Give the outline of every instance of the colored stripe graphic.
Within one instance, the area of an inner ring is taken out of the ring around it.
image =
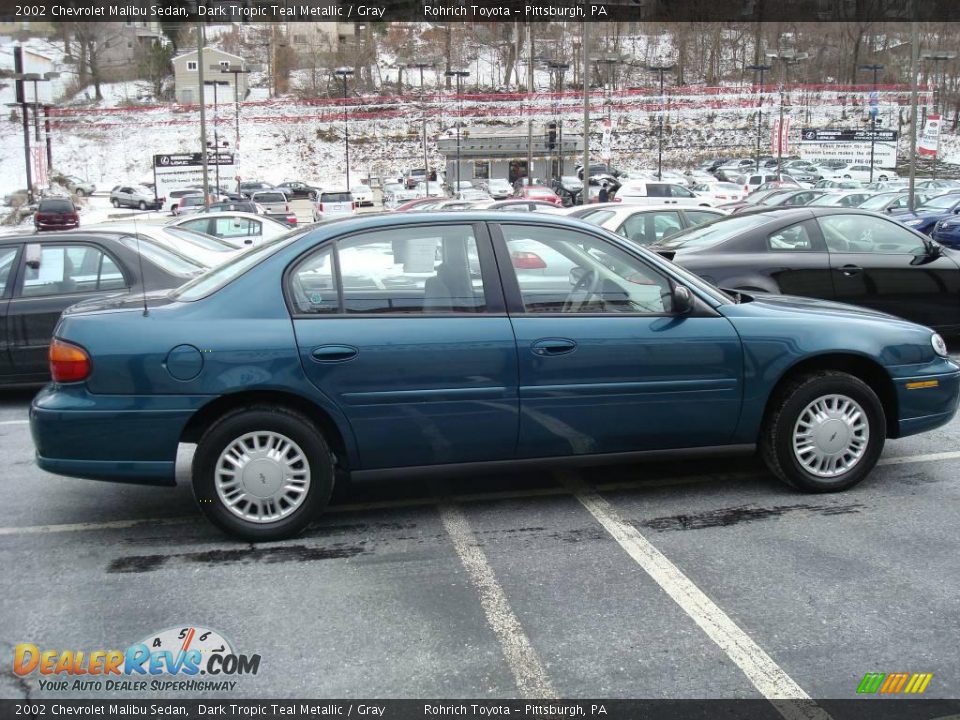
[[[866,673],[855,691],[859,694],[898,694],[902,692],[908,694],[923,694],[933,677],[933,673]]]

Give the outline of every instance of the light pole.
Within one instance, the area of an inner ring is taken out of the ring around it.
[[[349,149],[349,134],[347,108],[347,78],[355,73],[352,69],[345,67],[335,69],[334,74],[341,78],[343,82],[343,109],[344,127],[345,149],[346,189],[350,191],[350,172]]]
[[[405,65],[409,68],[415,68],[419,70],[420,88],[420,98],[422,121],[422,139],[425,177],[425,193],[426,197],[430,197],[430,174],[428,157],[427,134],[427,116],[424,91],[424,70],[428,68],[435,68],[435,63],[428,63],[418,62]]]
[[[760,169],[760,154],[762,126],[762,106],[764,83],[764,73],[771,69],[772,65],[756,64],[748,66],[746,69],[759,73],[758,100],[757,134],[756,139],[756,162],[758,173]]]
[[[559,111],[559,102],[554,102],[554,115],[559,117],[556,122],[558,134],[557,169],[557,179],[563,177],[563,147],[562,124],[562,111]],[[560,62],[551,60],[547,62],[547,68],[556,73],[558,77],[558,93],[562,95],[563,89],[563,77],[566,70],[570,67],[570,63]]]
[[[672,65],[661,65],[657,66],[648,66],[648,71],[659,73],[660,97],[660,110],[658,128],[658,166],[657,179],[662,180],[662,160],[663,138],[663,114],[665,101],[664,92],[664,75],[673,69]]]
[[[865,64],[859,66],[859,69],[873,71],[873,91],[871,99],[870,108],[871,137],[870,142],[870,169],[869,182],[873,183],[874,165],[875,143],[877,109],[873,103],[877,96],[878,72],[885,67],[881,64]]]
[[[789,66],[796,65],[799,61],[808,57],[808,53],[798,53],[792,50],[783,50],[779,52],[766,52],[766,58],[780,60],[781,65],[779,95],[779,121],[777,143],[777,174],[780,175],[782,170],[782,153],[784,141],[783,121],[784,117],[784,94],[788,80],[787,71]]]
[[[31,158],[29,132],[29,108],[31,104],[27,100],[24,83],[32,81],[34,90],[33,102],[35,131],[38,153],[40,144],[38,84],[59,76],[59,73],[51,72],[42,74],[38,73],[24,73],[13,73],[10,77],[20,83],[20,91],[23,132],[26,181],[29,201],[32,202],[35,198],[31,168]],[[38,181],[42,178],[38,177]]]
[[[215,153],[214,157],[215,167],[215,181],[218,197],[221,190],[220,185],[219,167],[220,165],[220,145],[218,131],[218,98],[217,87],[223,85],[229,85],[228,81],[211,80],[209,81],[204,81],[204,85],[213,86],[214,96],[214,115],[213,119],[214,131],[214,143]],[[215,69],[220,70],[219,66],[211,66],[211,69]],[[209,192],[209,188],[205,188],[205,192]]]
[[[239,187],[241,174],[239,164],[240,140],[240,125],[239,121],[240,117],[240,91],[238,79],[240,74],[248,74],[250,71],[240,66],[231,65],[221,71],[234,75],[234,82],[233,87],[235,106],[235,131],[234,160],[236,172],[237,191],[239,194]]]
[[[461,140],[462,106],[461,84],[462,79],[470,75],[469,71],[461,70],[449,70],[444,73],[446,77],[456,77],[456,91],[458,99],[458,111],[456,141],[456,186],[454,196],[460,192],[461,175],[460,144]],[[529,167],[528,169],[528,178],[529,176]]]
[[[940,62],[948,61],[957,57],[956,51],[946,51],[938,50],[936,51],[921,51],[920,58],[926,60],[932,60],[934,63],[934,113],[939,116],[940,114],[940,102],[941,97],[939,77],[940,79],[939,66]],[[933,179],[937,178],[937,163],[939,152],[939,138],[938,140],[938,146],[933,158],[933,167],[932,171]],[[942,127],[942,118],[941,120],[941,129]]]

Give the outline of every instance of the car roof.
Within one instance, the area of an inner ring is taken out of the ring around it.
[[[203,219],[215,219],[221,217],[231,218],[252,219],[260,221],[269,220],[267,221],[278,222],[271,218],[261,215],[240,211],[219,211],[221,212],[203,213]],[[198,219],[196,215],[188,215],[183,218],[179,218],[164,224],[166,225],[175,226],[181,222]]]

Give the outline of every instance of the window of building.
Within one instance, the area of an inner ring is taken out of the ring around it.
[[[197,61],[187,61],[187,70],[190,71],[197,71],[198,67]]]
[[[489,179],[490,175],[490,161],[474,161],[473,166],[473,179]]]

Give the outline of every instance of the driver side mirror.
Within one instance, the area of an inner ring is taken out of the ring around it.
[[[694,304],[694,299],[692,293],[688,288],[682,285],[677,285],[673,287],[672,298],[672,305],[674,314],[681,315],[688,314],[693,310]]]
[[[924,240],[924,245],[927,257],[934,259],[941,257],[943,254],[943,250],[941,246],[932,240],[926,239],[928,240]]]

